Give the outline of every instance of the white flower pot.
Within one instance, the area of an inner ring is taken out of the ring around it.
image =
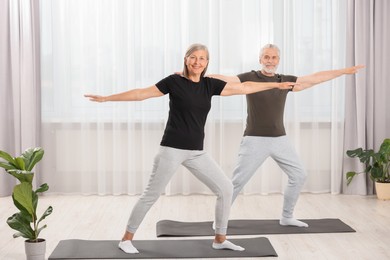
[[[25,242],[25,246],[26,260],[45,260],[46,245],[46,241],[43,239],[38,239],[38,242],[29,242],[27,239]]]

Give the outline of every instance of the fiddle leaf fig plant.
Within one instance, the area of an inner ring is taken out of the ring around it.
[[[44,151],[41,147],[26,149],[19,157],[13,157],[5,151],[0,151],[0,158],[4,160],[0,160],[0,167],[5,169],[5,172],[16,178],[20,183],[15,186],[12,193],[12,197],[14,204],[19,211],[8,218],[7,223],[11,228],[18,231],[18,232],[13,235],[15,238],[20,236],[25,238],[30,242],[38,242],[40,233],[47,225],[40,226],[41,221],[51,214],[53,210],[52,206],[48,207],[39,219],[37,218],[38,195],[48,190],[49,186],[45,183],[35,190],[33,188],[33,184],[34,172],[32,171],[35,165],[43,158]]]
[[[386,183],[390,183],[390,138],[385,138],[377,152],[372,149],[368,149],[364,150],[362,148],[358,148],[353,150],[349,150],[345,153],[350,157],[353,158],[357,157],[365,166],[364,172],[357,172],[353,171],[347,172],[346,176],[347,180],[347,185],[349,185],[355,176],[360,173],[364,173],[369,174],[370,179],[375,182]]]

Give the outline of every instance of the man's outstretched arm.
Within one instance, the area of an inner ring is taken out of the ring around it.
[[[357,73],[360,69],[366,67],[363,65],[358,65],[356,66],[350,67],[342,69],[325,71],[318,72],[313,74],[301,77],[298,77],[297,81],[296,82],[300,84],[296,86],[292,90],[294,91],[300,91],[309,88],[313,86],[333,79],[343,75],[353,74]]]

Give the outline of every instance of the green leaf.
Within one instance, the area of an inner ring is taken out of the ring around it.
[[[372,165],[367,164],[365,169],[364,172],[368,174],[369,173],[370,173],[373,167]]]
[[[0,167],[6,169],[4,170],[8,170],[15,169],[15,166],[9,163],[1,162],[0,163]]]
[[[53,212],[53,210],[52,206],[49,206],[38,221],[37,224],[39,224],[39,223]]]
[[[8,162],[14,164],[15,164],[15,161],[13,157],[7,153],[1,150],[0,151],[0,158],[2,158]]]
[[[379,150],[380,153],[390,155],[390,139],[385,139],[381,145],[381,146]]]
[[[358,148],[354,150],[349,150],[345,153],[350,157],[352,158],[354,157],[358,157],[360,161],[361,162],[366,164],[370,162],[372,156],[374,156],[374,152],[372,149],[366,150],[361,149],[363,148]]]
[[[35,192],[37,193],[41,193],[46,191],[50,188],[49,187],[46,183],[42,184]]]
[[[8,173],[16,178],[21,182],[25,182],[32,183],[34,175],[34,173],[29,171],[18,170],[12,169],[13,170],[8,170]]]
[[[36,214],[38,202],[38,196],[36,192],[32,191],[32,197],[33,213],[33,218],[36,222],[37,218]]]
[[[353,158],[354,157],[359,157],[363,151],[363,149],[362,148],[358,148],[354,150],[347,150],[346,153],[348,156]]]
[[[25,159],[26,165],[26,169],[30,171],[31,171],[38,162],[42,159],[44,154],[44,150],[42,148],[38,147],[33,149],[31,148],[27,149],[22,155]]]
[[[21,237],[22,236],[23,238],[23,234],[20,232],[15,233],[13,234],[13,238]],[[26,238],[27,238],[27,237],[26,236]]]
[[[380,167],[373,167],[371,170],[371,175],[374,180],[379,179],[383,177],[383,169]]]
[[[40,233],[43,229],[47,227],[47,225],[45,225],[41,227],[37,230],[36,235],[37,239],[38,238]]]
[[[365,150],[360,156],[359,158],[361,163],[369,164],[371,162],[371,158],[375,156],[375,155],[373,150]]]
[[[35,212],[35,210],[33,204],[33,195],[32,184],[24,182],[23,183],[16,185],[14,188],[12,197],[13,197],[14,202],[16,201],[19,205],[23,207],[23,209],[19,209],[22,211],[24,208],[30,215],[34,216]],[[15,205],[17,205],[16,202]]]
[[[19,231],[18,233],[14,234],[14,238],[21,236],[28,239],[33,239],[35,238],[35,234],[33,230],[30,225],[30,223],[20,212],[14,214],[10,217],[7,220],[7,224],[13,229]]]
[[[26,170],[26,167],[24,159],[22,157],[19,157],[15,158],[15,160],[17,169],[22,170]]]
[[[358,173],[354,172],[350,171],[352,172],[347,172],[346,177],[347,181],[347,185],[348,185],[350,184],[352,180],[357,174]]]
[[[19,209],[21,214],[22,214],[24,218],[28,219],[29,222],[33,222],[32,214],[31,216],[27,209],[24,208],[19,202],[14,199],[14,196],[12,196],[14,202],[14,206],[15,205],[17,209]]]

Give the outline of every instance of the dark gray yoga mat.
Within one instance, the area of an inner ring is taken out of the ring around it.
[[[311,233],[328,233],[351,232],[357,232],[339,219],[327,219],[301,219],[309,225],[307,228],[290,226],[282,226],[279,224],[279,220],[258,220],[254,219],[252,220],[248,219],[242,220],[229,220],[227,235],[253,235],[276,234],[288,234]],[[209,236],[214,235],[214,231],[212,228],[212,221],[198,222],[183,222],[168,220],[161,220],[156,225],[156,231],[157,237],[163,237],[174,236],[178,237],[191,236]]]
[[[216,250],[211,247],[213,239],[181,240],[134,240],[132,244],[139,250],[140,254],[127,254],[118,248],[119,241],[111,240],[79,240],[75,239],[67,240],[61,240],[50,256],[48,260],[83,259],[144,259],[179,258],[202,258],[261,257],[278,256],[268,239],[264,237],[258,237],[254,238],[232,239],[230,241],[245,248],[245,251],[220,250]]]

